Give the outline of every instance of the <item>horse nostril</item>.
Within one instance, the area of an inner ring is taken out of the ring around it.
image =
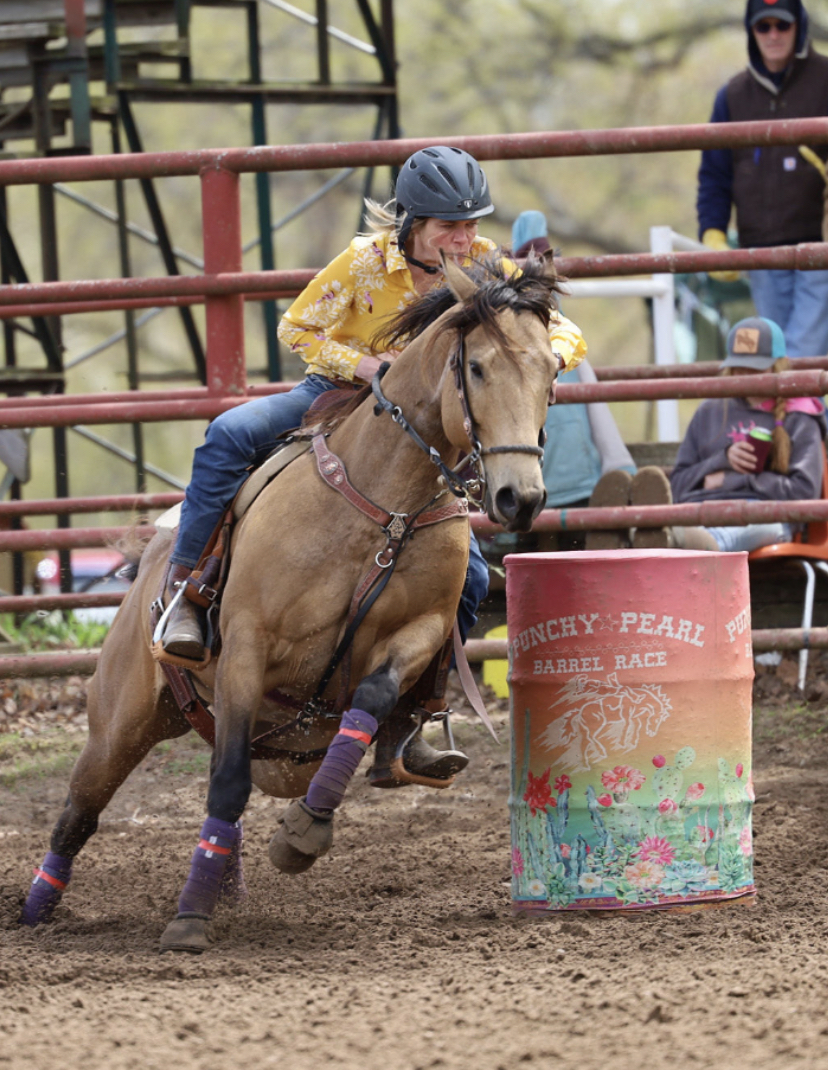
[[[495,499],[495,506],[500,515],[508,519],[513,519],[517,514],[519,506],[518,500],[512,488],[507,486],[499,489],[496,494]]]

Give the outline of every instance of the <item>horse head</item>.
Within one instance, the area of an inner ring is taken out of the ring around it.
[[[485,477],[485,504],[488,517],[511,531],[528,531],[547,500],[540,464],[544,423],[557,369],[547,330],[556,287],[555,271],[543,261],[530,262],[521,273],[507,274],[497,262],[485,263],[475,278],[447,260],[444,267],[446,280],[459,305],[446,319],[445,328],[456,328],[459,345],[455,347],[443,380],[442,424],[449,441],[477,461]]]

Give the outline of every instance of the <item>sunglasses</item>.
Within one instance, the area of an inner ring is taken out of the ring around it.
[[[776,20],[762,20],[753,25],[753,29],[755,33],[762,35],[768,34],[772,29],[776,29],[778,33],[788,33],[793,27],[794,23],[790,22],[784,22]]]

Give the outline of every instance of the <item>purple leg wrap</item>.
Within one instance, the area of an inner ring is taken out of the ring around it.
[[[207,818],[201,830],[200,839],[192,858],[190,873],[180,896],[178,906],[179,914],[195,914],[211,916],[215,908],[218,899],[223,877],[234,847],[241,839],[241,828],[239,824],[231,824],[216,818]]]
[[[312,779],[306,798],[307,805],[316,810],[334,810],[340,805],[347,787],[378,726],[376,719],[367,712],[354,708],[343,715],[337,735],[330,745],[320,768]]]
[[[244,877],[242,851],[243,836],[241,820],[238,824],[239,835],[231,849],[221,882],[218,899],[219,903],[240,904],[246,900],[248,893]]]
[[[41,868],[37,869],[20,918],[20,924],[33,927],[50,919],[62,896],[71,875],[72,860],[48,851]]]

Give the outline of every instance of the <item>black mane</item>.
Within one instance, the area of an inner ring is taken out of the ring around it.
[[[379,351],[402,347],[417,337],[453,307],[457,310],[446,320],[446,328],[464,332],[479,324],[491,330],[503,345],[506,341],[497,323],[497,315],[506,308],[518,313],[527,311],[533,313],[548,327],[551,311],[557,308],[556,294],[560,292],[559,279],[546,273],[545,261],[532,256],[523,263],[519,272],[508,273],[500,256],[493,254],[474,263],[466,272],[478,286],[471,300],[457,306],[457,299],[446,284],[420,297],[379,330],[372,339],[373,347]]]

